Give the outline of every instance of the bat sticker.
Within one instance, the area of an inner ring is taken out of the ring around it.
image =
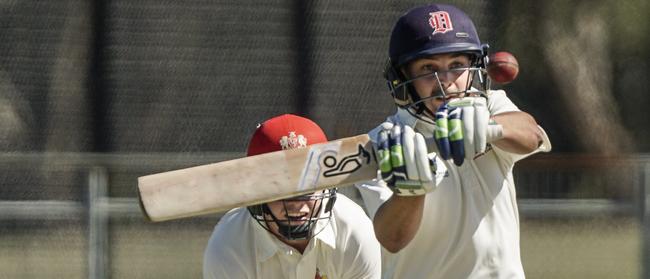
[[[323,172],[323,177],[330,177],[347,174],[354,172],[360,168],[365,160],[365,164],[369,164],[371,159],[369,152],[363,148],[363,145],[359,144],[358,147],[358,152],[355,154],[347,156],[343,158],[338,163],[336,157],[329,155],[324,157],[322,161],[323,165],[330,169]]]

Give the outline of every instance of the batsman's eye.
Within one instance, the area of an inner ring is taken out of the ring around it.
[[[431,64],[426,64],[428,65],[423,65],[420,70],[420,73],[421,75],[432,74],[439,70]]]
[[[467,68],[469,67],[469,65],[468,63],[454,62],[448,67],[452,70]]]
[[[435,79],[435,74],[437,70],[436,68],[435,68],[431,65],[425,65],[415,70],[412,74],[413,77],[419,79],[427,80],[431,80]]]

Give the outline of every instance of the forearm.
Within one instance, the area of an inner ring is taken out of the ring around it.
[[[425,195],[405,197],[394,195],[387,201],[381,205],[376,214],[373,221],[376,237],[383,247],[392,253],[396,253],[406,246],[414,237],[420,225],[424,206]]]
[[[526,154],[532,152],[537,149],[543,139],[542,134],[535,120],[532,116],[524,112],[519,111],[515,112],[509,112],[495,115],[491,118],[503,127],[503,138],[493,143],[494,145],[506,151],[518,154]]]

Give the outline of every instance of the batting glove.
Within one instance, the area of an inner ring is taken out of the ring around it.
[[[451,158],[457,166],[462,165],[465,160],[473,160],[476,155],[486,151],[488,141],[499,139],[502,135],[502,126],[495,123],[490,123],[490,113],[487,107],[487,100],[483,97],[465,97],[452,100],[445,104],[441,105],[436,113],[436,127],[435,138],[441,157],[446,160]]]
[[[435,153],[429,154],[427,148],[424,137],[420,133],[416,133],[410,126],[395,124],[388,122],[384,122],[381,126],[375,147],[377,151],[382,180],[386,182],[389,187],[396,195],[403,196],[414,196],[423,195],[433,190],[435,185]]]

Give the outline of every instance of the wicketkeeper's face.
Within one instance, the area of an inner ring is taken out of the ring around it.
[[[320,209],[320,207],[322,196],[310,194],[268,203],[268,207],[277,219],[285,225],[294,226],[301,225],[313,218],[318,217],[319,212],[315,212]]]
[[[420,98],[426,99],[425,103],[426,107],[432,111],[436,111],[439,106],[443,103],[445,99],[455,98],[464,96],[464,91],[468,89],[470,82],[468,69],[471,65],[471,61],[469,55],[460,53],[450,53],[448,54],[439,54],[424,58],[417,59],[411,62],[406,66],[405,70],[408,77],[415,80],[412,83]]]

